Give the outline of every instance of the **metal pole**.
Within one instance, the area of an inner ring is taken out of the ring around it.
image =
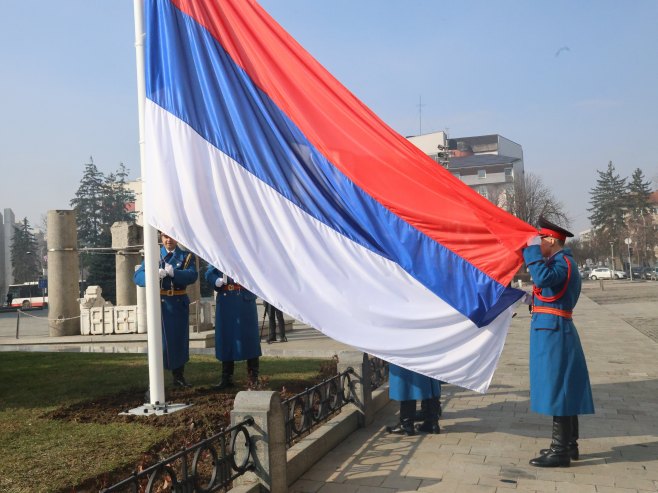
[[[21,310],[19,309],[17,309],[17,314],[16,333],[16,339],[19,339],[19,334],[20,318],[20,314]]]
[[[630,280],[632,281],[633,279],[632,266],[630,248],[630,242],[627,243],[628,252],[628,256],[629,270]]]
[[[614,255],[614,243],[612,242],[610,242],[611,250],[611,258],[612,268],[613,272],[615,270]]]
[[[148,345],[149,379],[149,389],[150,405],[161,405],[165,404],[164,374],[162,350],[163,346],[162,339],[161,305],[159,289],[158,267],[159,251],[156,228],[147,223],[146,209],[148,204],[146,186],[147,177],[145,172],[146,168],[145,157],[145,106],[146,94],[144,41],[145,37],[143,0],[134,0],[135,39],[137,74],[138,113],[139,121],[139,141],[142,187],[143,210],[142,215],[144,222],[144,263],[146,278],[147,337]]]

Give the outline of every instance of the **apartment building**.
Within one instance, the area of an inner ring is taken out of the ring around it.
[[[523,151],[522,146],[498,134],[466,137],[448,138],[445,132],[439,131],[433,133],[408,137],[408,140],[440,164],[467,185],[500,207],[506,208],[509,204],[514,195],[515,186],[524,186],[524,174]]]

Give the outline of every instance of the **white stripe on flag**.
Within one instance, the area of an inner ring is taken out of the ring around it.
[[[501,353],[513,310],[507,309],[489,326],[480,328],[429,291],[396,264],[364,248],[311,217],[202,138],[184,122],[147,100],[146,107],[146,170],[149,203],[143,208],[150,215],[144,219],[154,226],[163,229],[197,254],[222,270],[262,298],[270,300],[288,314],[320,330],[330,337],[396,364],[463,387],[482,392],[486,391]]]

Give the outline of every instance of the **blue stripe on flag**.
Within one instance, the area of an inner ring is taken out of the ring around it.
[[[201,26],[167,2],[158,2],[160,15],[156,20],[149,15],[154,9],[146,8],[146,86],[147,97],[188,124],[205,139],[314,218],[366,248],[398,264],[427,288],[479,326],[491,321],[493,311],[497,314],[501,307],[496,307],[505,288],[457,255],[425,235],[385,208],[347,178],[316,150],[291,120],[255,85],[241,67],[237,66],[217,41]]]

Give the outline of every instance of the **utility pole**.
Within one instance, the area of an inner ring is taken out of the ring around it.
[[[612,268],[613,272],[615,270],[614,253],[614,242],[610,241],[611,251],[611,258]]]

